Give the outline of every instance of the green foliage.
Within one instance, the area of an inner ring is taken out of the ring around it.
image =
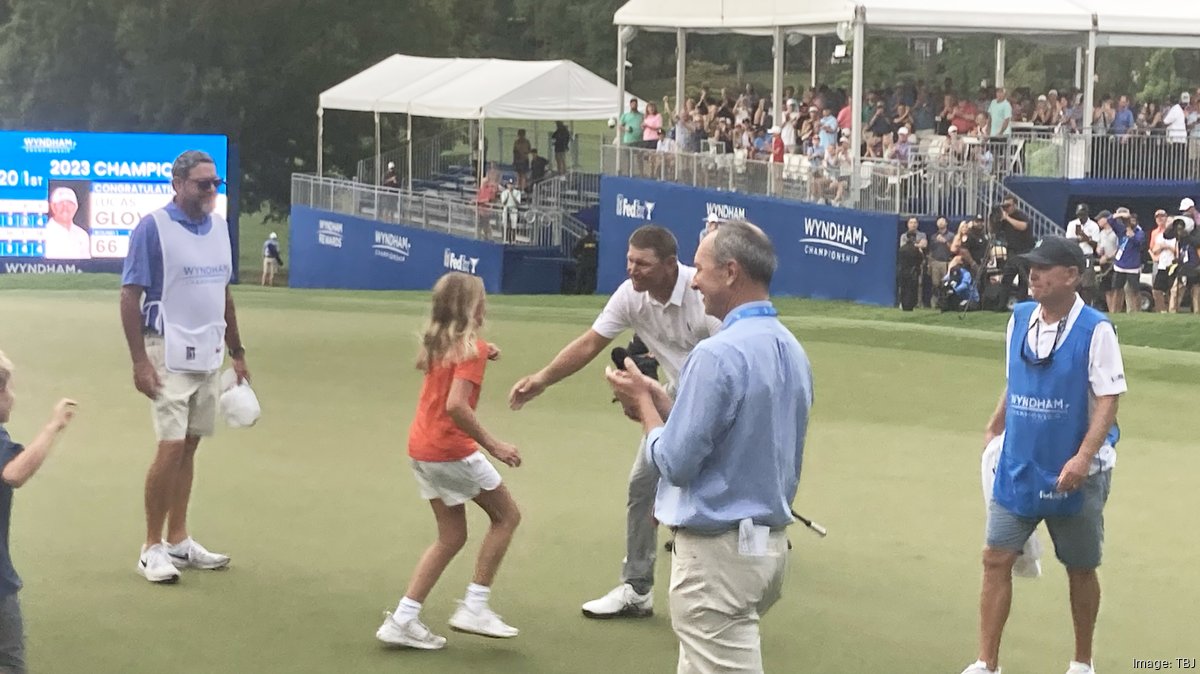
[[[434,56],[479,56],[522,59],[571,59],[612,81],[616,35],[611,18],[624,0],[411,0],[383,5],[365,0],[259,0],[237,3],[199,3],[191,0],[0,0],[0,123],[9,128],[60,130],[199,132],[227,134],[240,149],[243,211],[287,212],[291,172],[316,170],[316,99],[319,92],[395,52]],[[949,76],[964,91],[993,76],[994,43],[990,36],[947,37],[943,53],[923,62],[915,58],[907,39],[868,35],[865,70],[867,88],[890,87],[899,79],[923,79],[932,85]],[[738,64],[761,94],[771,89],[771,40],[764,37],[692,34],[688,41],[690,93],[707,81],[713,90],[738,87]],[[1105,49],[1099,62],[1100,92],[1138,92],[1141,99],[1175,98],[1185,82],[1178,74],[1200,72],[1200,54],[1167,50]],[[674,93],[675,35],[642,31],[630,46],[629,88],[653,101]],[[325,116],[325,167],[328,172],[352,175],[357,161],[373,151],[373,117],[364,113],[332,112]],[[1022,43],[1009,49],[1011,82],[1038,90],[1073,80],[1073,54],[1059,46]],[[851,62],[828,63],[834,40],[825,37],[818,53],[819,81],[849,89]],[[786,48],[787,84],[807,85],[812,44],[806,39]],[[384,115],[384,146],[395,147],[404,135],[404,119]],[[443,128],[439,120],[417,119],[413,128],[418,137]]]

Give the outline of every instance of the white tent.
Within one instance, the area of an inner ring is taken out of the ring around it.
[[[951,33],[996,34],[996,85],[1003,86],[1005,65],[1005,35],[1054,39],[1059,43],[1076,46],[1077,78],[1084,87],[1084,110],[1091,110],[1094,103],[1096,47],[1105,46],[1173,47],[1200,48],[1200,3],[1175,0],[1151,0],[1130,4],[1128,0],[1007,0],[1001,4],[955,0],[722,0],[630,0],[615,12],[613,23],[618,26],[617,87],[623,88],[627,44],[639,30],[675,32],[677,41],[676,97],[682,100],[687,32],[771,35],[774,44],[773,111],[782,109],[784,44],[790,34],[813,35],[813,82],[815,86],[816,35],[833,34],[854,45],[851,101],[862,101],[862,46],[866,32],[918,36],[938,36]],[[862,116],[853,114],[852,142],[856,148],[862,137]]]
[[[376,124],[376,155],[380,153],[379,114],[402,113],[408,115],[410,139],[412,116],[474,120],[482,124],[488,119],[555,120],[593,120],[610,118],[621,109],[621,100],[629,97],[609,82],[571,61],[517,61],[493,59],[432,58],[394,55],[319,94],[318,173],[323,171],[323,116],[326,109],[373,112]],[[412,177],[410,142],[409,173]],[[479,137],[482,152],[482,128]]]

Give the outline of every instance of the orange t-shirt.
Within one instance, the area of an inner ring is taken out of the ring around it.
[[[476,408],[487,361],[488,347],[485,341],[477,340],[477,357],[456,363],[440,362],[433,365],[425,375],[415,417],[410,428],[408,449],[410,457],[419,461],[436,462],[446,462],[464,459],[478,450],[477,443],[464,431],[457,426],[446,410],[447,401],[453,380],[461,379],[475,384],[469,398],[469,404],[472,410]]]

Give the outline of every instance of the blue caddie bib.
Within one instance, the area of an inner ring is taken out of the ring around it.
[[[1030,346],[1028,336],[1032,312],[1040,308],[1036,302],[1024,302],[1014,309],[1014,328],[1010,343],[1004,443],[996,474],[993,498],[999,505],[1020,516],[1038,518],[1075,515],[1081,509],[1083,496],[1080,490],[1071,493],[1057,492],[1057,480],[1065,463],[1078,452],[1089,426],[1089,350],[1095,327],[1108,319],[1098,311],[1085,306],[1070,330],[1049,357],[1035,352],[1036,344]],[[1106,441],[1115,446],[1120,433],[1115,423]]]

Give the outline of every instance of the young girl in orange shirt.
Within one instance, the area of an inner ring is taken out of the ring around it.
[[[449,622],[451,629],[497,638],[514,638],[519,631],[503,622],[489,607],[490,586],[520,519],[519,510],[494,467],[479,450],[480,446],[501,462],[516,468],[522,462],[516,446],[493,437],[478,421],[475,412],[487,361],[499,358],[500,350],[478,337],[486,310],[486,296],[481,278],[454,271],[443,276],[434,286],[430,321],[424,333],[417,365],[425,374],[416,415],[411,426],[408,445],[412,468],[422,497],[430,502],[437,525],[438,539],[425,551],[417,565],[404,596],[394,613],[389,613],[375,635],[387,644],[430,650],[443,648],[447,639],[433,633],[419,620],[420,607],[444,570],[467,539],[465,501],[474,500],[489,516],[491,523],[480,550],[472,583]]]

